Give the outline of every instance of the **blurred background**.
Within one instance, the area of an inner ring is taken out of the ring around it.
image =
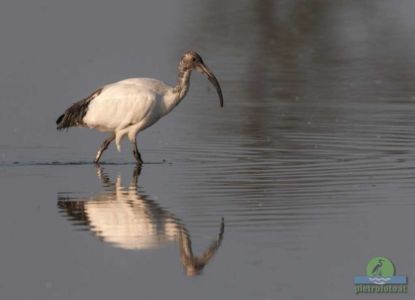
[[[109,299],[117,297],[188,299],[349,299],[354,296],[353,276],[364,275],[367,262],[374,256],[387,256],[394,262],[398,275],[408,275],[411,284],[415,269],[413,227],[415,176],[413,117],[415,113],[415,34],[415,1],[347,0],[177,1],[5,1],[0,4],[0,86],[1,94],[0,127],[0,234],[3,238],[0,278],[0,296],[9,299]],[[188,95],[173,112],[139,135],[138,142],[145,164],[135,186],[132,158],[127,141],[119,154],[112,145],[103,157],[104,170],[97,170],[90,163],[105,134],[86,129],[72,129],[67,132],[56,132],[55,119],[72,103],[83,98],[102,85],[130,77],[153,77],[172,85],[176,83],[177,65],[183,51],[196,50],[220,81],[226,106],[221,110],[215,91],[204,77],[193,73]],[[222,216],[225,226],[223,241],[201,274],[192,280],[182,271],[183,238],[177,231],[192,237],[195,255],[200,255],[217,236]],[[152,247],[123,247],[123,243],[138,245],[144,233]],[[362,297],[390,299],[390,295],[368,295]],[[135,235],[134,227],[153,229]],[[130,217],[112,216],[113,211],[127,213]]]

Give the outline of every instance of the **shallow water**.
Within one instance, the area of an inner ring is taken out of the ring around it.
[[[1,191],[0,234],[3,238],[0,262],[0,297],[7,299],[107,299],[121,298],[160,299],[350,299],[354,296],[353,277],[365,274],[366,263],[374,256],[387,256],[394,262],[397,275],[408,275],[409,293],[399,297],[411,299],[415,265],[412,229],[415,225],[415,174],[413,117],[415,113],[415,47],[413,10],[415,6],[412,2],[369,1],[354,3],[347,1],[208,1],[183,1],[169,7],[160,1],[136,4],[129,0],[123,4],[67,4],[6,2],[7,10],[0,10],[0,32],[4,40],[0,86],[3,92],[0,120],[0,187]],[[131,76],[150,76],[174,83],[178,58],[187,48],[199,51],[222,85],[226,107],[221,110],[215,92],[201,75],[194,73],[188,97],[168,116],[139,135],[139,146],[146,164],[139,171],[133,163],[128,143],[124,144],[120,154],[112,147],[105,153],[100,168],[90,163],[104,135],[84,129],[55,132],[54,121],[64,108],[102,84]],[[359,295],[364,298],[394,298],[394,295]]]

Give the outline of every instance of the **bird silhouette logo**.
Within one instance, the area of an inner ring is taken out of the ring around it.
[[[369,260],[366,267],[366,276],[359,275],[354,277],[355,291],[356,294],[363,293],[407,293],[407,276],[403,275],[395,275],[395,267],[392,261],[386,257],[377,256]]]
[[[371,282],[375,284],[382,285],[388,283],[395,274],[395,269],[394,265],[391,260],[385,257],[373,257],[368,263],[366,269],[366,273],[367,277]]]

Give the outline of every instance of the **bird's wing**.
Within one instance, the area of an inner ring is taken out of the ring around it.
[[[87,126],[99,129],[105,131],[112,131],[117,129],[121,129],[140,122],[146,119],[156,106],[165,92],[165,85],[157,80],[152,80],[151,79],[133,79],[125,80],[105,86],[99,95],[92,100],[89,105],[88,110],[83,120]]]

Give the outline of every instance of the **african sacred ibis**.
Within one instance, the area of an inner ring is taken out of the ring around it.
[[[187,51],[182,57],[178,67],[179,71],[177,84],[173,87],[155,79],[145,78],[132,78],[109,84],[98,89],[86,98],[75,103],[67,109],[56,121],[58,130],[73,127],[87,127],[111,133],[109,137],[103,142],[96,155],[94,162],[98,163],[103,153],[114,139],[119,152],[122,139],[127,135],[133,146],[133,154],[137,162],[141,164],[143,162],[136,143],[136,137],[139,132],[152,125],[172,110],[185,96],[188,90],[191,71],[196,70],[204,74],[215,87],[219,96],[221,106],[223,107],[223,98],[221,88],[214,74],[207,68],[199,54],[193,51]]]

